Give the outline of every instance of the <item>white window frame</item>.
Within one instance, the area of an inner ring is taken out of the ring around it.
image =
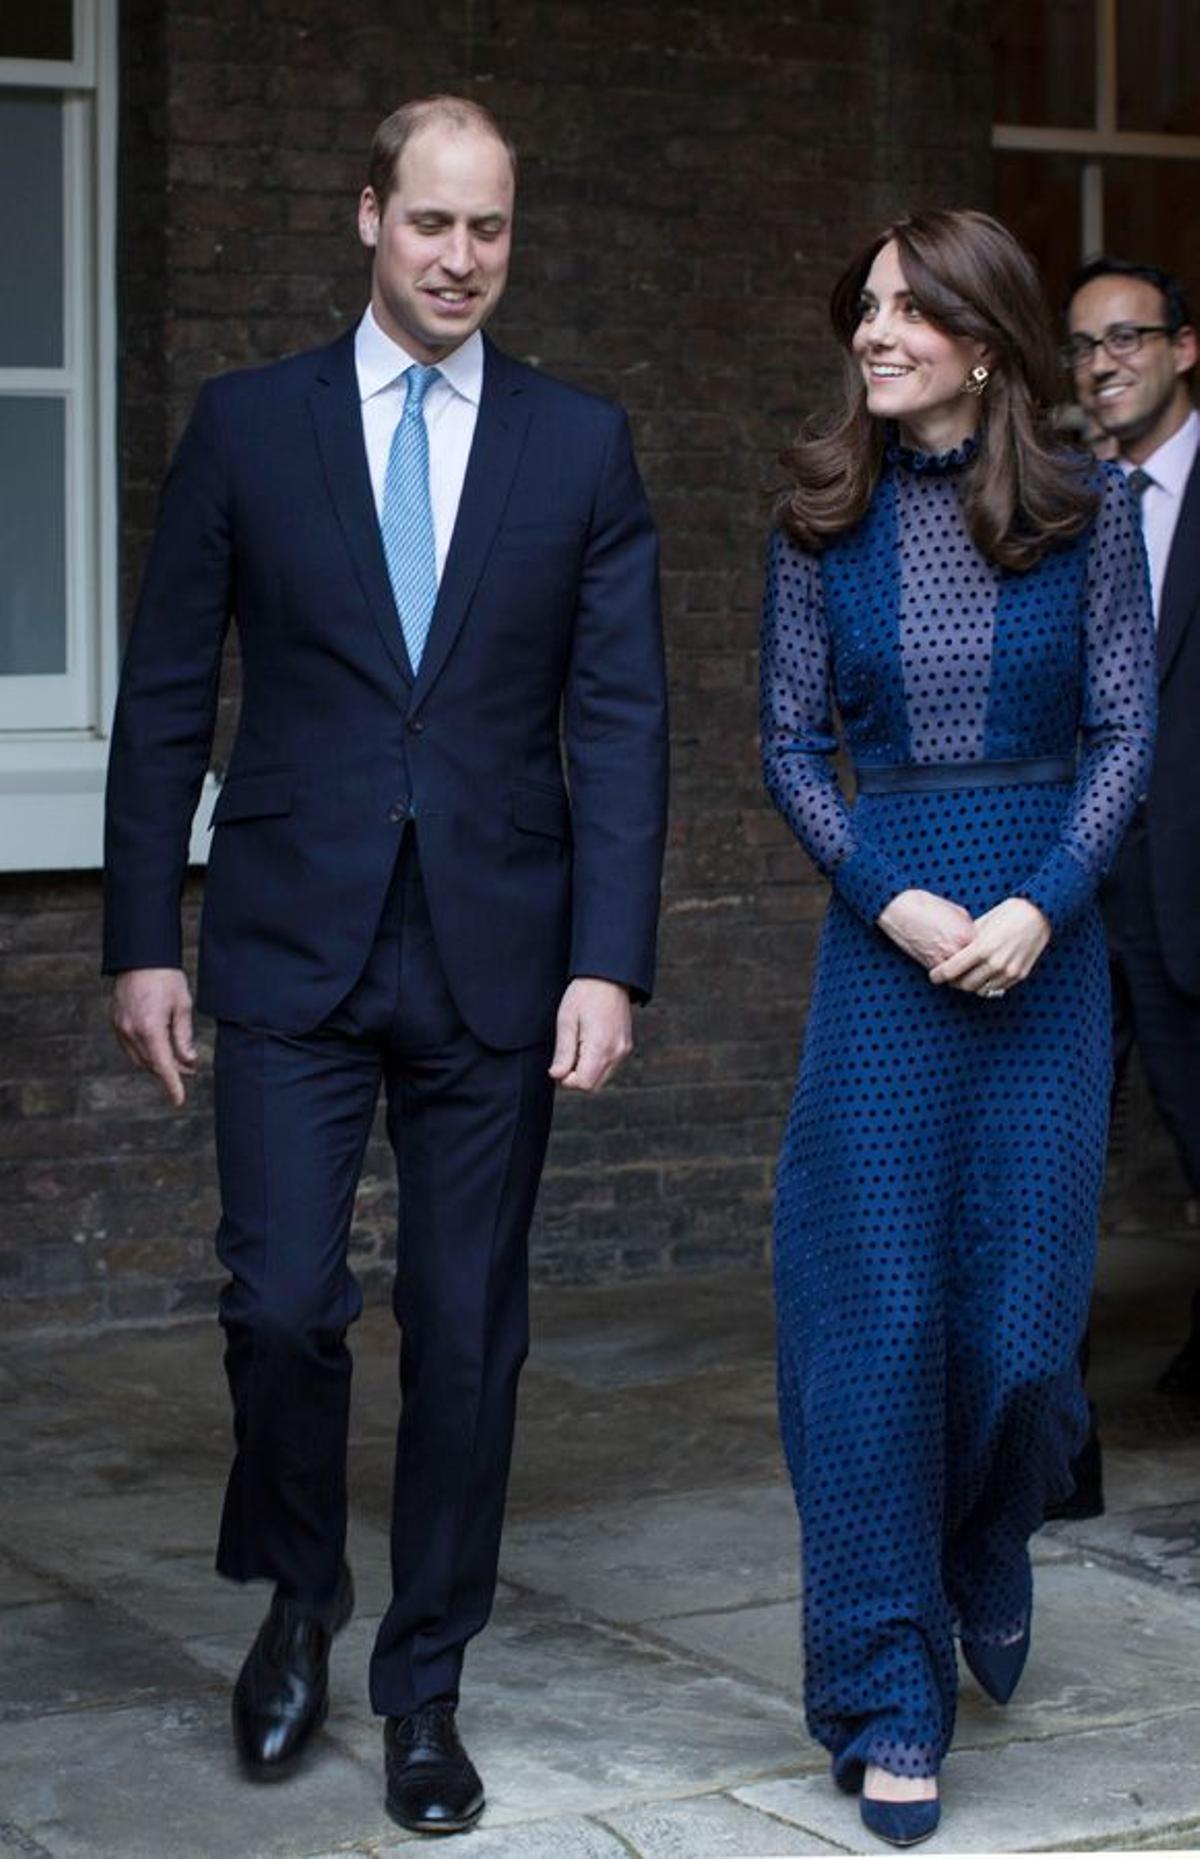
[[[13,678],[10,684],[29,697],[29,724],[0,728],[0,871],[95,870],[102,864],[104,778],[118,670],[116,385],[117,355],[116,264],[118,84],[118,0],[74,0],[72,60],[0,59],[0,87],[64,93],[64,366],[57,370],[0,370],[0,391],[55,394],[66,399],[67,545],[69,708],[48,727],[38,704],[61,679]],[[193,834],[192,861],[203,862],[206,835]]]
[[[1095,98],[1094,127],[1087,129],[1044,126],[995,125],[991,143],[997,151],[1085,156],[1081,179],[1080,220],[1080,258],[1084,261],[1105,252],[1104,158],[1133,157],[1200,161],[1200,137],[1119,130],[1118,125],[1118,33],[1117,0],[1095,0]]]
[[[0,393],[7,402],[24,396],[58,405],[63,410],[65,483],[65,666],[63,672],[0,676],[0,738],[36,730],[80,730],[95,722],[95,627],[88,597],[96,551],[95,518],[90,495],[90,465],[96,454],[94,434],[95,402],[90,187],[91,97],[85,93],[64,95],[62,110],[63,254],[63,349],[60,366],[0,367]],[[43,87],[28,87],[28,94],[36,96]]]

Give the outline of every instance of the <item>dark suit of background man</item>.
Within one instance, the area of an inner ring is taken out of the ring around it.
[[[1140,503],[1151,571],[1158,638],[1159,714],[1155,761],[1147,796],[1136,812],[1102,893],[1113,978],[1115,1049],[1118,1071],[1136,1044],[1154,1101],[1176,1145],[1194,1202],[1200,1200],[1200,420],[1188,387],[1199,351],[1181,284],[1161,269],[1098,257],[1075,275],[1068,308],[1069,347],[1078,399],[1105,434],[1112,436]],[[1191,1335],[1160,1380],[1164,1388],[1200,1392],[1200,1298],[1193,1298]],[[1100,1508],[1098,1454],[1077,1492],[1084,1508]]]
[[[509,359],[479,333],[507,282],[516,161],[490,116],[462,99],[405,105],[377,131],[358,229],[372,255],[371,304],[359,326],[328,347],[205,386],[170,472],[124,670],[108,785],[106,962],[121,1045],[179,1103],[195,1060],[178,920],[190,821],[210,754],[222,642],[235,615],[245,686],[239,731],[215,813],[196,1004],[216,1018],[215,1095],[222,1216],[216,1247],[230,1278],[220,1298],[237,1446],[219,1534],[218,1569],[235,1580],[270,1579],[276,1596],[234,1691],[235,1743],[249,1773],[269,1777],[291,1765],[325,1714],[329,1641],[353,1602],[344,1548],[350,1359],[344,1336],[361,1303],[346,1257],[354,1191],[381,1083],[397,1162],[401,1224],[394,1306],[403,1334],[392,1540],[393,1594],[371,1657],[371,1702],[385,1721],[389,1811],[417,1831],[460,1831],[479,1816],[483,1790],[454,1730],[463,1649],[492,1606],[519,1370],[527,1349],[526,1238],[551,1118],[554,1083],[594,1091],[631,1047],[631,1000],[650,991],[664,829],[665,705],[654,531],[620,410]]]

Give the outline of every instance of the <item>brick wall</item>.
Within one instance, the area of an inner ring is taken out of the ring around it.
[[[435,88],[470,89],[509,123],[523,152],[517,252],[510,292],[492,331],[514,352],[625,402],[662,530],[674,712],[674,795],[657,1000],[638,1019],[639,1051],[620,1084],[595,1102],[562,1102],[534,1234],[536,1272],[561,1279],[744,1262],[766,1254],[773,1157],[790,1086],[822,889],[761,800],[755,745],[756,610],[774,456],[797,415],[825,398],[835,366],[824,332],[824,298],[839,265],[864,235],[909,203],[988,201],[988,11],[979,0],[799,0],[785,10],[761,0],[592,4],[555,0],[473,0],[431,8],[382,0],[232,0],[201,10],[177,0],[129,0],[124,9],[120,262],[123,599],[130,604],[167,454],[203,377],[329,338],[360,312],[366,276],[352,215],[373,124],[402,97]],[[128,1074],[110,1042],[95,966],[98,885],[92,876],[0,880],[1,1289],[8,1321],[41,1324],[151,1319],[209,1306],[215,1206],[206,1081],[183,1116],[161,1109],[147,1080]],[[393,1228],[389,1155],[377,1141],[366,1159],[354,1251],[366,1279],[385,1278]],[[223,713],[227,732],[237,692],[231,673]]]

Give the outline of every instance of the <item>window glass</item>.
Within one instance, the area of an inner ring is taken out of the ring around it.
[[[1200,316],[1200,250],[1195,213],[1195,198],[1200,179],[1200,161],[1124,159],[1105,162],[1106,251],[1137,262],[1152,262],[1176,273],[1183,281],[1194,316]]]
[[[0,14],[0,58],[71,60],[74,55],[73,0],[6,0]]]
[[[65,478],[65,404],[62,399],[42,396],[0,395],[0,676],[63,674],[66,670]]]
[[[1049,7],[1044,0],[1000,0],[991,7],[995,121],[1003,124],[1084,128],[1095,125],[1095,0],[1056,0]],[[1140,15],[1143,8],[1129,8]]]
[[[0,90],[0,146],[5,152],[0,167],[0,251],[3,255],[4,286],[0,293],[0,367],[62,367],[64,355],[63,260],[63,118],[61,98],[54,94]]]
[[[1080,261],[1081,160],[1070,156],[997,151],[994,157],[996,215],[1018,236],[1037,262],[1056,327],[1070,278]]]
[[[1198,135],[1200,131],[1200,0],[1173,0],[1172,4],[1118,6],[1118,123],[1122,130]]]

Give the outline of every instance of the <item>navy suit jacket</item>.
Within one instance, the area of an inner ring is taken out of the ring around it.
[[[1159,700],[1155,759],[1147,799],[1147,821],[1153,901],[1164,960],[1173,983],[1184,992],[1200,998],[1200,459],[1198,455],[1186,485],[1164,581],[1158,631]]]
[[[644,997],[651,990],[665,815],[666,718],[655,534],[621,410],[516,362],[487,341],[482,394],[462,498],[425,651],[414,679],[392,597],[369,478],[351,331],[328,348],[206,384],[170,470],[122,675],[109,768],[106,845],[105,970],[181,965],[180,902],[191,819],[210,758],[222,646],[231,616],[238,629],[243,683],[239,729],[217,805],[202,924],[197,1006],[215,1016],[297,1033],[318,1025],[357,981],[372,943],[406,821],[414,822],[438,950],[460,1013],[484,1043],[511,1050],[547,1034],[568,975],[608,977]]]

